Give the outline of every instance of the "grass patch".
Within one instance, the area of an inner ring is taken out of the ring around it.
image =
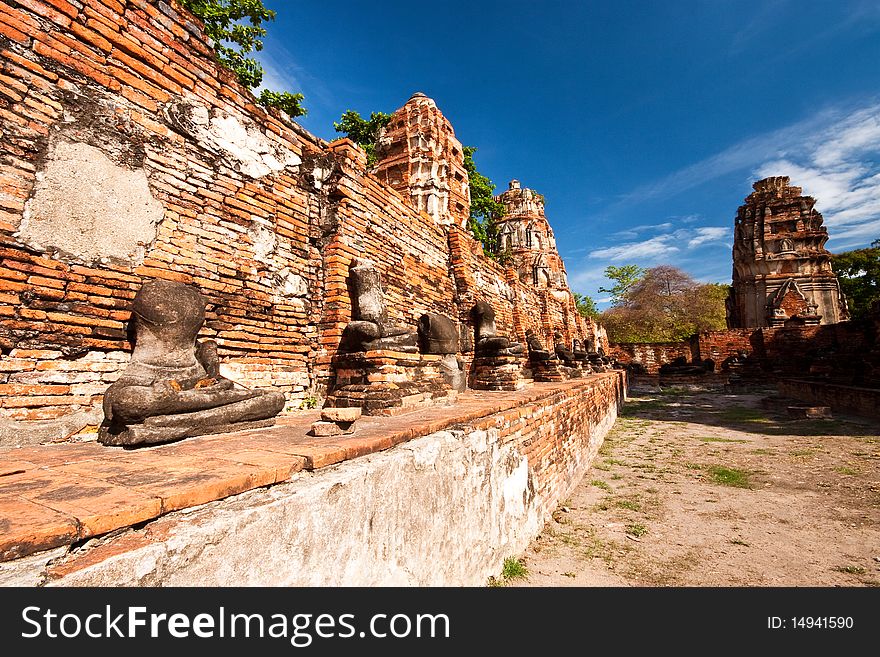
[[[704,437],[698,437],[699,440],[706,443],[747,443],[751,441],[740,439],[732,439],[722,438],[711,436],[706,436]]]
[[[592,486],[599,488],[606,491],[610,491],[611,487],[605,482],[601,480],[595,479],[590,482]]]
[[[563,576],[571,578],[575,578],[576,577],[576,573],[572,572],[565,572],[561,573]]]
[[[719,415],[719,418],[724,421],[731,422],[758,422],[765,423],[771,421],[764,412],[757,409],[742,407],[734,407],[723,410]]]
[[[647,529],[644,525],[636,523],[637,524],[631,524],[626,526],[626,533],[638,538],[648,533]]]
[[[624,499],[620,499],[615,502],[616,506],[633,511],[641,511],[641,506],[639,502],[634,500]]]
[[[504,560],[501,573],[499,578],[490,577],[488,581],[488,586],[493,587],[503,587],[512,580],[524,578],[528,576],[528,571],[523,560],[513,557],[509,557]]]
[[[837,473],[845,475],[855,476],[859,474],[859,471],[849,467],[841,466],[834,469]]]
[[[860,575],[865,573],[866,569],[862,567],[858,566],[850,565],[845,566],[839,566],[834,568],[833,570],[843,573],[850,574]]]
[[[738,539],[731,539],[729,542],[734,545],[744,546],[746,547],[750,547],[750,544],[742,540],[737,538]]]
[[[696,470],[702,470],[704,466],[697,464],[692,463],[688,463],[684,465],[687,469]]]
[[[637,400],[627,401],[618,415],[625,418],[631,418],[636,417],[641,413],[658,410],[667,406],[668,400],[644,399],[646,400]]]
[[[712,481],[717,484],[733,487],[746,488],[752,488],[751,484],[749,480],[749,475],[746,471],[720,466],[710,466],[707,471]]]
[[[751,451],[750,453],[754,455],[775,455],[776,453],[773,449],[760,448]]]

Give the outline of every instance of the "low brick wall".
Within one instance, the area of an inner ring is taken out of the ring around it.
[[[680,357],[685,357],[689,363],[692,357],[691,346],[689,342],[667,342],[665,343],[619,343],[610,345],[610,355],[623,364],[639,363],[643,366],[648,374],[657,374],[661,365],[669,363]]]
[[[847,412],[869,417],[880,418],[880,389],[864,388],[813,381],[793,379],[783,379],[776,384],[781,395],[817,405],[830,406],[833,412]]]
[[[134,528],[120,530],[74,549],[67,545],[0,564],[0,585],[110,586],[357,585],[482,585],[501,569],[504,558],[520,553],[540,530],[559,502],[569,496],[592,462],[615,419],[626,392],[626,376],[618,371],[560,383],[535,384],[513,392],[467,392],[458,404],[425,415],[420,428],[431,418],[429,432],[408,441],[400,431],[416,431],[419,412],[393,418],[368,418],[374,426],[329,445],[313,438],[298,447],[293,425],[287,427],[288,440],[251,432],[245,441],[235,435],[204,439],[210,454],[268,464],[273,474],[260,486],[235,495],[183,510],[172,482],[156,482],[156,493],[179,508]],[[179,444],[129,453],[124,461],[151,460],[151,456],[183,451],[198,460],[199,438]],[[309,455],[290,475],[278,476],[277,460],[260,451],[268,446],[276,458],[281,450]],[[119,469],[143,470],[149,464],[109,465],[87,461],[80,466],[98,478],[105,469],[117,483],[127,478]],[[51,458],[51,449],[74,450],[74,445],[18,451],[29,458]],[[46,479],[37,468],[29,478],[30,463],[19,462],[13,479]],[[120,509],[80,500],[75,507],[103,508],[108,520],[118,520]],[[110,528],[93,510],[82,522]],[[238,464],[243,473],[259,474],[257,467]],[[42,499],[33,482],[25,494]],[[188,481],[187,500],[200,495]],[[226,488],[219,481],[209,482],[215,489]],[[33,541],[36,524],[26,534]],[[228,476],[237,477],[227,464]]]

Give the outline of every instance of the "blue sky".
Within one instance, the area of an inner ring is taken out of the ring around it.
[[[503,192],[511,178],[546,195],[548,212],[573,290],[603,300],[598,290],[607,264],[676,265],[701,281],[730,282],[733,217],[755,180],[770,175],[787,175],[817,199],[831,237],[827,246],[832,252],[865,246],[880,236],[880,3],[876,0],[787,0],[543,1],[347,2],[264,0],[277,13],[259,57],[267,71],[265,86],[304,93],[309,114],[298,122],[321,138],[336,139],[332,124],[345,110],[394,112],[417,90],[433,97],[465,145],[477,146],[476,164]]]

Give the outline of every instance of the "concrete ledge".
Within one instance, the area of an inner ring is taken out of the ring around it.
[[[0,478],[0,494],[6,502],[31,512],[35,506],[52,512],[52,518],[18,524],[17,535],[0,532],[9,556],[18,556],[9,539],[41,536],[48,540],[24,542],[18,552],[76,543],[59,558],[58,550],[0,564],[0,581],[34,581],[64,585],[454,585],[483,584],[505,558],[524,548],[552,510],[583,475],[613,423],[624,394],[624,375],[617,371],[559,384],[536,384],[525,390],[505,393],[467,392],[459,404],[396,418],[369,418],[375,424],[332,445],[299,443],[310,423],[304,418],[270,429],[247,433],[248,451],[241,434],[188,440],[180,444],[134,451],[102,450],[104,458],[98,458],[90,444],[31,450],[17,465],[6,455],[6,465],[18,473]],[[88,502],[51,502],[66,497],[58,491],[92,488],[96,482],[110,486]],[[105,531],[116,522],[118,531],[83,543],[82,539]],[[79,460],[72,452],[82,447],[92,458]],[[329,450],[337,464],[322,461],[323,450]],[[306,445],[310,455],[291,454]],[[191,458],[201,463],[202,481]],[[42,467],[32,463],[44,451]],[[155,479],[166,468],[169,472],[162,482]],[[46,500],[59,510],[33,501]],[[278,433],[289,433],[285,445]]]
[[[880,418],[880,389],[856,387],[817,381],[794,379],[783,379],[776,384],[780,394],[815,405],[828,406],[835,412],[847,412],[868,417]]]

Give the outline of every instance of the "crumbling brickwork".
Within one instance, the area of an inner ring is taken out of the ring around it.
[[[567,278],[563,262],[558,253],[553,231],[545,216],[544,197],[533,190],[521,187],[520,181],[512,180],[507,191],[496,197],[496,201],[503,205],[504,213],[498,218],[499,248],[504,257],[509,258],[521,281],[539,288],[553,288],[568,289]]]
[[[880,361],[878,357],[880,342],[876,319],[862,321],[851,321],[828,325],[796,326],[702,332],[693,336],[690,341],[675,343],[611,344],[611,353],[623,364],[638,363],[650,374],[656,374],[661,366],[683,356],[690,362],[713,361],[715,372],[720,372],[728,358],[742,354],[751,356],[770,380],[787,377],[817,377],[843,384],[876,387],[880,384]]]
[[[728,327],[741,328],[803,324],[832,324],[849,318],[836,276],[831,269],[831,255],[824,247],[828,237],[822,216],[815,208],[816,199],[801,194],[801,188],[789,185],[789,177],[782,176],[767,178],[754,183],[754,191],[737,211],[733,256],[733,282],[728,303]]]
[[[401,108],[394,112],[379,141],[377,152],[378,159],[375,174],[380,180],[410,199],[414,208],[429,215],[439,224],[449,224],[465,227],[469,215],[470,203],[468,177],[464,164],[463,146],[455,136],[452,126],[439,110],[434,100],[417,91]]]
[[[691,344],[687,342],[679,342],[677,343],[646,343],[612,344],[610,350],[610,355],[623,365],[638,364],[647,374],[657,374],[661,366],[682,357],[691,362],[693,355]]]
[[[390,318],[413,326],[424,311],[443,313],[459,322],[467,360],[468,312],[476,299],[487,299],[497,311],[499,330],[519,340],[530,326],[547,338],[558,329],[569,339],[592,340],[597,327],[578,316],[568,288],[541,291],[486,257],[463,226],[469,210],[459,142],[432,100],[417,95],[396,115],[402,123],[389,126],[389,140],[399,128],[409,145],[407,186],[392,181],[391,166],[369,174],[364,152],[346,139],[327,144],[276,111],[268,114],[228,71],[218,66],[197,20],[171,1],[24,0],[0,4],[0,337],[0,419],[34,420],[98,407],[102,391],[125,366],[130,348],[127,331],[131,300],[145,278],[166,278],[197,286],[209,302],[201,337],[217,340],[224,375],[250,386],[272,386],[284,391],[292,405],[326,387],[342,331],[352,314],[347,275],[353,257],[373,259],[381,273]],[[436,183],[445,204],[429,206],[424,191]],[[77,185],[76,164],[88,162],[89,180]],[[68,218],[83,228],[83,239],[72,238]]]

